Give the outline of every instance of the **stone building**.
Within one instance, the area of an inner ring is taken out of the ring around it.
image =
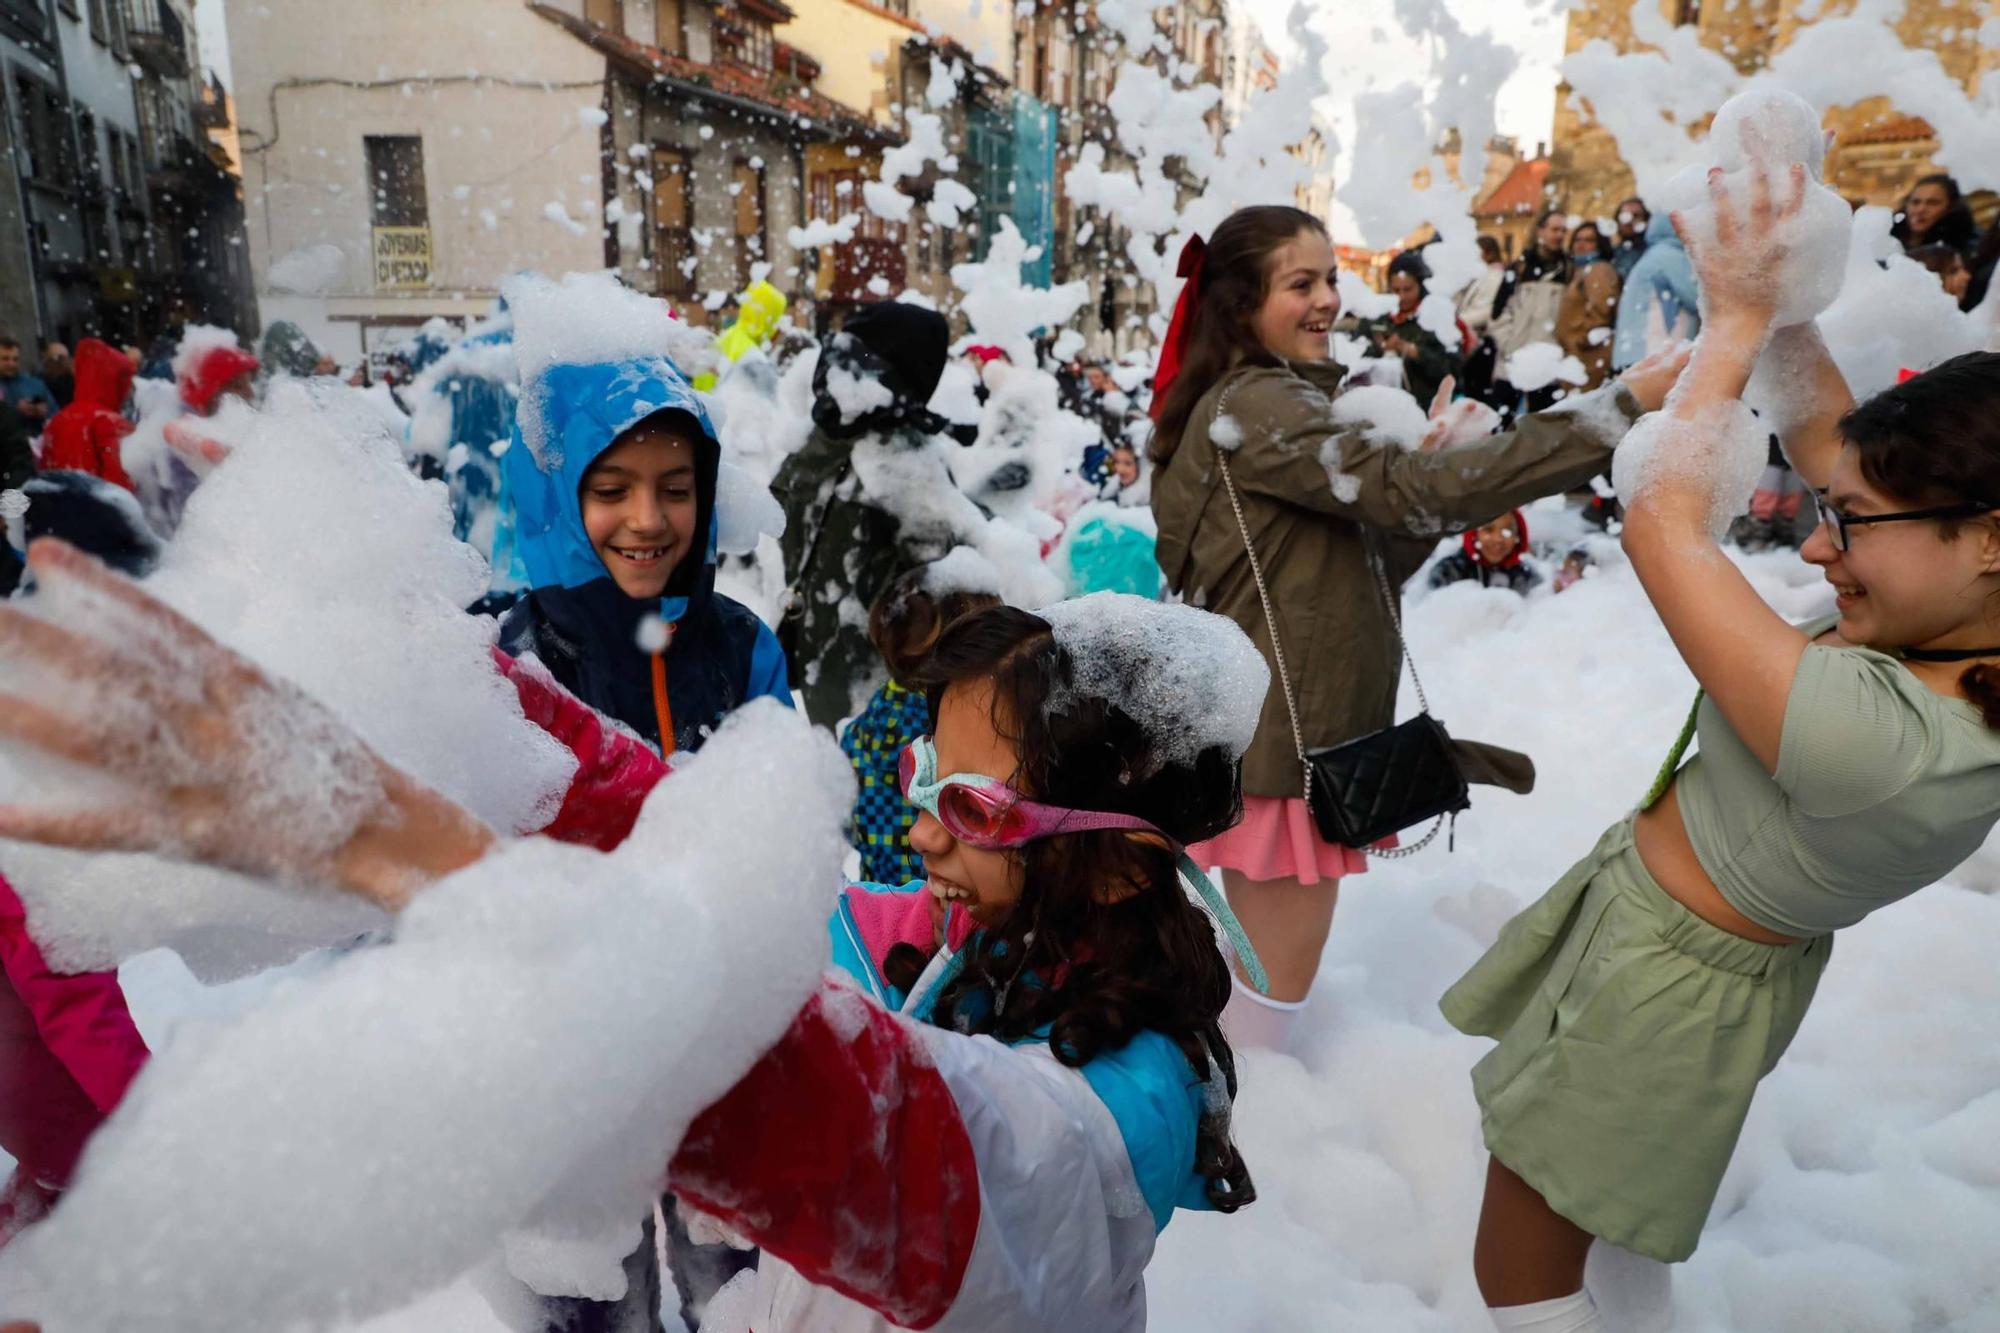
[[[240,326],[254,320],[241,284],[241,214],[231,212],[236,185],[202,152],[186,158],[198,98],[191,23],[172,0],[0,0],[0,136],[15,168],[0,185],[0,327],[25,342],[39,334],[71,342],[88,333],[134,343],[156,328],[166,306],[188,302],[197,317]]]
[[[1929,124],[1900,113],[1882,97],[1828,110],[1824,124],[1837,135],[1827,164],[1827,183],[1856,203],[1895,205],[1918,177],[1932,170],[1937,141]],[[1656,4],[1677,25],[1695,25],[1704,45],[1724,55],[1744,74],[1762,67],[1812,18],[1833,16],[1852,8],[1852,0],[1738,0],[1732,4],[1686,0],[1637,0]],[[1591,118],[1589,108],[1564,84],[1558,92],[1549,187],[1573,214],[1607,216],[1633,189],[1632,172],[1619,156],[1614,138]],[[1992,0],[1909,0],[1895,28],[1904,45],[1936,54],[1946,74],[1972,93],[2000,77],[2000,48],[1981,44],[1981,25],[1995,16]],[[1600,37],[1622,51],[1636,47],[1630,17],[1633,0],[1585,0],[1568,14],[1567,52],[1573,53]],[[1988,197],[1977,202],[1990,214],[1995,204]]]
[[[660,294],[693,323],[716,323],[731,317],[734,298],[756,281],[768,281],[789,297],[795,322],[811,325],[822,266],[791,239],[815,214],[814,195],[837,182],[839,164],[852,163],[854,185],[894,134],[815,89],[824,68],[815,57],[775,35],[797,17],[784,0],[737,0],[716,4],[670,4],[665,0],[586,0],[582,14],[544,3],[530,5],[533,12],[608,60],[603,135],[604,265],[617,268],[631,286]],[[872,273],[888,291],[900,288],[898,266],[878,261]],[[882,258],[900,248],[900,238],[868,235],[865,220],[861,240],[883,240]]]

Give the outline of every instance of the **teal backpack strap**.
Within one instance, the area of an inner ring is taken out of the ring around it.
[[[1245,973],[1258,993],[1269,996],[1268,979],[1262,964],[1242,927],[1223,896],[1192,858],[1183,851],[1178,857],[1180,871],[1225,935],[1243,966]]]
[[[1671,751],[1640,806],[1642,811],[1651,809],[1662,799],[1671,786],[1696,734],[1700,707],[1705,696],[1704,692],[1698,694],[1684,726]]]

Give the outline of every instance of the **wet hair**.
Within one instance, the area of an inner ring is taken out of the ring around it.
[[[1151,1030],[1175,1042],[1200,1080],[1219,1074],[1231,1100],[1236,1090],[1234,1056],[1218,1024],[1232,981],[1209,917],[1189,900],[1180,883],[1176,851],[1116,830],[1056,835],[1016,849],[1025,882],[1020,900],[1004,925],[978,933],[965,947],[965,968],[940,991],[935,1017],[940,1024],[1014,1043],[1047,1029],[1049,1047],[1059,1063],[1077,1068]],[[1016,608],[998,607],[969,615],[947,628],[930,661],[932,714],[953,685],[990,684],[994,729],[1017,745],[1021,765],[1008,781],[1032,800],[1143,817],[1182,845],[1211,838],[1241,818],[1240,764],[1224,747],[1210,746],[1189,762],[1167,761],[1138,721],[1111,700],[1074,691],[1074,665],[1045,620]],[[1255,1198],[1245,1169],[1229,1137],[1227,1115],[1204,1115],[1193,1168],[1207,1178],[1209,1202],[1230,1212]],[[1100,901],[1100,891],[1125,886],[1137,890],[1115,902]]]
[[[1955,267],[1966,267],[1965,256],[1958,250],[1946,244],[1926,244],[1909,251],[1906,257],[1917,262],[1942,279]]]
[[[933,593],[925,587],[932,566],[926,564],[905,572],[887,586],[871,607],[867,630],[869,640],[883,660],[893,681],[906,689],[921,690],[926,687],[925,665],[945,630],[964,615],[1002,604],[994,593],[961,590]]]
[[[1980,352],[1958,356],[1906,382],[1883,391],[1850,410],[1839,422],[1841,437],[1857,452],[1860,471],[1872,486],[1919,509],[1968,502],[2000,507],[2000,353]],[[2000,729],[2000,667],[1982,664],[1968,667],[1959,680],[1967,698],[1981,708],[1988,726]],[[1976,519],[1939,522],[1940,540],[1952,541],[1964,526]]]
[[[1306,231],[1326,238],[1326,226],[1311,214],[1291,206],[1262,205],[1239,209],[1217,227],[1207,243],[1200,294],[1179,373],[1168,388],[1149,447],[1152,461],[1165,466],[1175,454],[1195,405],[1238,361],[1254,365],[1276,365],[1278,359],[1261,344],[1251,324],[1267,295],[1271,263],[1277,251]]]

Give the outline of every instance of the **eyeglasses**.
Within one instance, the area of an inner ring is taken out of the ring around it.
[[[899,784],[906,801],[936,816],[954,838],[973,846],[990,849],[1012,848],[1060,834],[1105,829],[1132,830],[1157,834],[1178,850],[1178,844],[1149,822],[1135,816],[1079,810],[1030,801],[999,780],[984,775],[959,773],[938,779],[935,747],[930,737],[921,737],[905,748],[898,761]]]
[[[1877,515],[1851,516],[1836,508],[1822,491],[1813,491],[1813,499],[1819,521],[1837,552],[1845,552],[1850,549],[1852,528],[1895,522],[1932,521],[1975,517],[1993,512],[1996,507],[1982,502],[1963,502],[1959,504]]]

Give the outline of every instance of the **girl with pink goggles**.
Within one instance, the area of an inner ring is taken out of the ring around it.
[[[1267,993],[1268,981],[1259,959],[1226,901],[1180,843],[1148,821],[1135,816],[1062,807],[1029,800],[1000,779],[980,774],[958,773],[939,778],[934,744],[928,735],[912,742],[899,757],[898,774],[902,794],[909,803],[933,815],[955,839],[983,849],[1014,849],[1052,836],[1098,830],[1121,830],[1151,834],[1163,840],[1176,854],[1180,871],[1227,938],[1247,977],[1260,993]]]

